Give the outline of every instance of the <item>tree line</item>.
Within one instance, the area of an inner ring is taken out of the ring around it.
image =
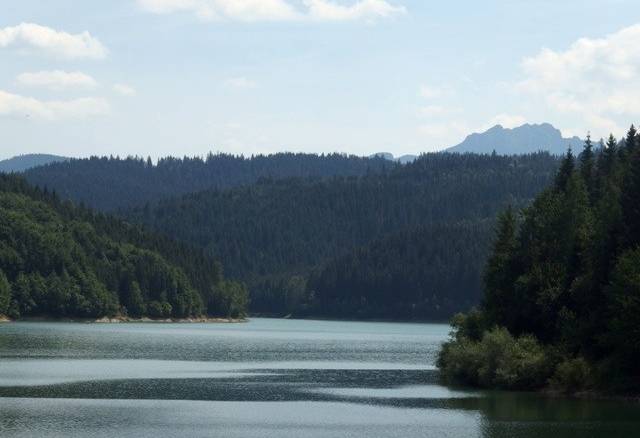
[[[335,175],[355,176],[364,175],[370,172],[383,172],[398,165],[379,157],[366,158],[339,154],[324,154],[280,153],[272,155],[258,155],[247,157],[220,153],[210,154],[206,157],[162,158],[155,163],[150,158],[130,157],[92,157],[84,159],[73,159],[30,169],[24,174],[28,181],[35,185],[55,190],[60,197],[84,204],[98,210],[114,212],[143,205],[148,202],[214,188],[223,189],[255,183],[261,179],[277,179],[293,177],[327,177]]]

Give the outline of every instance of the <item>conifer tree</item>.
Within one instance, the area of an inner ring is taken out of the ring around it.
[[[11,290],[10,285],[7,278],[2,270],[0,270],[0,315],[6,315],[9,313],[9,309],[11,301]]]
[[[612,175],[615,166],[617,161],[618,151],[617,141],[613,134],[610,134],[605,147],[603,151],[601,156],[601,160],[599,166],[599,173],[604,176],[609,177]]]
[[[497,229],[497,233],[492,254],[487,264],[484,277],[484,283],[485,295],[482,307],[487,311],[489,320],[493,323],[503,325],[507,324],[509,310],[515,303],[513,289],[516,275],[514,261],[517,242],[516,237],[517,224],[515,213],[510,205],[506,210],[499,215]]]
[[[636,149],[636,147],[638,140],[637,135],[638,133],[634,125],[632,124],[627,134],[625,141],[625,147],[620,151],[624,154],[631,156],[632,152]]]
[[[583,152],[580,155],[580,172],[591,201],[593,201],[595,196],[595,181],[594,177],[595,161],[592,141],[589,133],[585,140]]]
[[[640,150],[636,150],[630,157],[630,163],[624,178],[624,182],[621,194],[621,202],[623,225],[622,249],[633,249],[640,244]]]
[[[555,189],[558,191],[565,191],[568,183],[570,179],[573,174],[575,167],[575,159],[572,152],[570,147],[563,159],[555,181]]]

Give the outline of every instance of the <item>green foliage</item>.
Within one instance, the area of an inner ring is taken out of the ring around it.
[[[383,173],[398,165],[380,157],[367,158],[337,154],[324,154],[281,153],[272,155],[255,155],[248,158],[226,154],[210,154],[204,159],[198,157],[181,159],[172,157],[161,158],[154,166],[150,158],[129,157],[122,159],[115,157],[93,157],[86,159],[74,159],[31,169],[25,172],[25,177],[32,184],[53,189],[61,196],[102,211],[118,211],[151,203],[162,199],[214,188],[223,189],[253,184],[263,179],[280,178],[324,178],[336,175],[351,176],[361,176],[370,173]]]
[[[487,328],[487,319],[484,313],[474,308],[466,314],[462,313],[458,313],[453,317],[451,322],[452,330],[452,337],[457,338],[463,338],[475,341],[479,341]]]
[[[210,291],[222,281],[220,267],[201,252],[148,233],[139,227],[134,227],[112,217],[98,214],[67,202],[60,202],[57,197],[30,187],[20,178],[13,176],[0,176],[0,273],[0,313],[7,312],[11,317],[30,316],[83,317],[92,318],[121,313],[137,316],[148,315],[179,318],[203,315],[206,311],[203,304]],[[3,280],[10,284],[11,295],[10,302],[6,305],[6,289]],[[241,312],[245,303],[234,300],[236,312]],[[225,303],[229,298],[222,291],[217,298]]]
[[[224,281],[219,286],[219,293],[225,298],[222,302],[221,314],[231,318],[238,318],[243,316],[248,302],[248,294],[246,288],[240,283],[232,281]]]
[[[446,382],[491,388],[525,390],[538,388],[545,383],[551,374],[553,367],[543,347],[533,336],[525,335],[515,338],[505,328],[494,328],[484,332],[480,340],[470,339],[461,332],[454,335],[455,339],[444,345],[437,362],[442,377]]]
[[[632,368],[636,368],[640,360],[640,247],[622,254],[619,259],[614,271],[610,291],[612,297],[610,311],[611,318],[609,338],[615,349],[617,355]]]
[[[489,237],[490,222],[482,223],[460,223],[435,225],[395,234],[353,251],[345,256],[338,257],[324,264],[310,275],[308,286],[313,298],[309,312],[315,315],[368,318],[429,319],[445,319],[456,313],[476,305],[480,299],[482,260],[486,259],[489,248]]]
[[[11,302],[11,286],[8,281],[3,271],[0,268],[0,315],[8,315]]]
[[[495,213],[510,204],[517,207],[525,205],[548,183],[558,162],[556,158],[544,153],[519,156],[441,154],[426,154],[411,164],[358,176],[338,176],[330,178],[263,180],[253,185],[225,190],[210,190],[163,201],[125,213],[130,220],[149,225],[161,232],[204,249],[224,262],[226,276],[246,282],[250,291],[252,312],[284,315],[289,313],[335,317],[390,318],[447,318],[456,312],[477,304],[480,298],[482,270],[489,248],[490,231]],[[306,283],[304,292],[297,286]]]
[[[137,281],[133,281],[125,292],[124,297],[124,305],[127,311],[129,316],[139,317],[146,314],[146,307],[143,295],[138,282]]]
[[[512,274],[515,268],[511,265],[515,259],[517,222],[513,209],[509,207],[498,216],[497,234],[484,274],[484,283],[486,287],[483,302],[483,307],[486,311],[491,313],[491,319],[500,324],[507,324],[510,315],[510,311],[514,306],[514,291],[515,279]]]
[[[623,248],[627,249],[635,247],[640,244],[640,148],[635,148],[633,152],[629,152],[629,162],[624,177],[624,183],[621,192],[621,203],[623,226],[623,234],[620,242]]]
[[[564,159],[553,187],[539,195],[530,207],[523,210],[521,224],[513,231],[514,221],[507,212],[503,215],[485,277],[485,296],[481,316],[472,318],[483,321],[485,332],[482,337],[466,335],[467,318],[457,318],[457,335],[443,351],[441,363],[447,378],[481,386],[521,387],[522,383],[507,377],[520,375],[517,367],[498,365],[499,357],[515,357],[508,354],[517,342],[509,337],[511,333],[531,351],[537,351],[535,342],[542,341],[550,363],[558,362],[548,383],[555,388],[569,393],[597,387],[617,391],[640,391],[640,376],[637,371],[640,355],[640,150],[636,131],[633,125],[622,148],[610,137],[606,146],[594,151],[588,138],[577,169],[570,152]],[[515,360],[535,376],[540,364],[533,359],[530,363],[524,360]],[[452,364],[453,357],[459,357],[471,369],[457,370]],[[545,384],[544,379],[535,378],[523,386],[540,387]],[[485,349],[493,349],[489,356],[482,356]]]
[[[570,394],[589,389],[593,387],[594,373],[590,364],[582,357],[567,359],[558,364],[554,373],[549,382],[551,388]]]

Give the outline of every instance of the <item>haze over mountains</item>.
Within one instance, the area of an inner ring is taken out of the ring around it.
[[[60,162],[68,160],[70,158],[49,154],[27,154],[21,155],[15,157],[0,161],[0,172],[10,173],[13,172],[21,172],[36,167],[56,162]]]
[[[583,140],[578,137],[564,138],[559,130],[549,123],[541,124],[527,124],[511,129],[497,125],[481,133],[473,133],[467,136],[464,141],[457,145],[447,148],[442,152],[490,154],[495,152],[500,155],[509,155],[533,153],[540,151],[546,151],[555,155],[563,155],[569,147],[578,151],[582,146]],[[47,154],[27,154],[0,161],[0,172],[22,172],[37,167],[52,163],[66,161],[71,158]],[[411,163],[417,159],[416,155],[408,154],[397,156],[389,152],[378,152],[367,157],[382,159],[396,163],[403,164]],[[313,176],[312,166],[307,166],[306,170],[302,168],[285,172],[293,176]],[[272,155],[283,157],[299,157],[306,154],[295,154],[281,153]],[[258,172],[259,176],[270,176],[268,171],[263,170]],[[349,156],[352,162],[356,156]],[[336,174],[343,173],[336,168]],[[171,161],[171,157],[161,161]],[[254,162],[260,166],[259,159]],[[359,170],[352,174],[360,174]],[[287,167],[290,163],[284,162]],[[206,184],[203,188],[209,188]],[[226,156],[231,160],[231,156]]]
[[[570,146],[573,150],[582,148],[583,140],[577,137],[563,138],[561,132],[549,123],[541,124],[527,124],[511,129],[507,129],[497,125],[482,133],[474,133],[470,135],[461,143],[445,150],[449,152],[463,153],[468,152],[483,154],[495,152],[500,155],[522,154],[540,151],[547,151],[556,155],[563,155]]]

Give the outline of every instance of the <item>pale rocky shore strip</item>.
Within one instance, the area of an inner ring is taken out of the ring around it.
[[[154,319],[146,317],[140,318],[133,318],[122,316],[117,316],[115,317],[104,317],[91,321],[95,323],[238,323],[247,322],[248,320],[244,318],[221,318],[203,317],[181,318],[176,318]]]
[[[167,318],[155,319],[146,317],[138,318],[133,318],[125,316],[102,317],[97,319],[87,318],[59,318],[33,317],[21,318],[17,320],[13,320],[3,315],[0,315],[0,323],[19,322],[64,322],[87,323],[107,324],[122,323],[243,323],[249,320],[245,318],[196,317],[188,318]]]

